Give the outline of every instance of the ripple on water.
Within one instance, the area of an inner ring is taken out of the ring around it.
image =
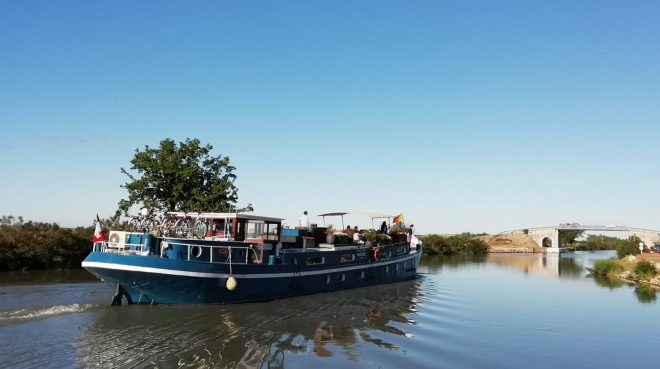
[[[54,317],[59,315],[84,312],[91,309],[100,307],[100,305],[92,304],[70,304],[68,305],[60,305],[41,307],[35,307],[4,311],[0,311],[0,327],[6,325]]]

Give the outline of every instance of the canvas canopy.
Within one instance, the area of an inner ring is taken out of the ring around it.
[[[389,218],[393,218],[397,215],[391,215],[386,213],[374,211],[362,211],[358,212],[330,212],[317,215],[323,217],[324,225],[325,227],[325,216],[341,216],[342,220],[342,230],[344,226],[343,216],[349,214],[359,214],[368,217],[372,219],[372,227],[375,227],[373,220],[380,218],[387,218],[390,224]]]

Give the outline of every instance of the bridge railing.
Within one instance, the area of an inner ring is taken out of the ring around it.
[[[592,230],[597,231],[620,231],[637,232],[656,233],[660,234],[660,230],[656,230],[637,228],[630,227],[623,225],[600,225],[572,223],[562,223],[556,226],[537,227],[520,229],[498,232],[497,235],[503,234],[522,233],[526,231],[533,231],[554,229],[563,230],[581,230],[588,231]]]

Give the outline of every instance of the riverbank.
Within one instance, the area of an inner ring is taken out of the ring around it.
[[[609,274],[612,276],[629,283],[643,284],[652,287],[657,290],[660,290],[660,254],[656,253],[654,254],[635,255],[637,256],[630,255],[621,260],[617,260],[617,263],[623,268],[623,272]],[[637,278],[634,273],[634,270],[638,263],[643,260],[654,263],[656,268],[656,275],[647,281]]]

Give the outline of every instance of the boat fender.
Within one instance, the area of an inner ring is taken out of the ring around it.
[[[379,254],[379,250],[380,249],[376,248],[374,250],[374,260],[378,261],[380,259]]]
[[[236,279],[232,276],[230,276],[227,280],[226,284],[226,288],[231,291],[232,291],[237,287],[237,283]]]

